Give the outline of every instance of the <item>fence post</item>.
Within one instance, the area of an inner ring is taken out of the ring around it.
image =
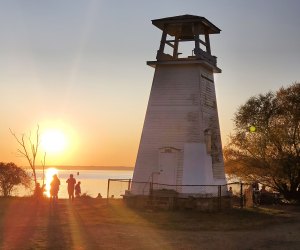
[[[244,202],[243,197],[244,199],[243,194],[243,184],[241,181],[240,186],[240,207],[243,208],[244,204]]]
[[[131,179],[129,179],[128,186],[128,191],[132,190],[131,189]]]
[[[109,193],[110,183],[110,179],[108,179],[108,183],[107,194],[107,203],[109,199]]]
[[[221,210],[221,185],[219,185],[218,188],[218,202],[219,210]]]

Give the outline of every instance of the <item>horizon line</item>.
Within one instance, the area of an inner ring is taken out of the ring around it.
[[[118,170],[122,170],[126,169],[128,170],[132,170],[135,168],[131,166],[103,166],[85,165],[48,165],[44,167],[46,168],[45,169],[51,168],[55,168],[69,170],[79,169],[84,170],[111,170],[109,169]],[[43,169],[43,166],[39,165],[34,167],[37,169]],[[24,166],[24,168],[28,168],[31,169],[31,167],[29,166]]]

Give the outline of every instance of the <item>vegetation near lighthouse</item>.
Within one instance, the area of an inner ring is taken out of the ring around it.
[[[237,111],[234,118],[235,128],[233,133],[230,137],[230,143],[224,148],[225,166],[227,173],[238,176],[246,181],[257,181],[270,187],[284,195],[285,199],[292,199],[300,201],[300,83],[295,83],[285,88],[279,89],[276,93],[270,92],[252,97],[243,105]]]

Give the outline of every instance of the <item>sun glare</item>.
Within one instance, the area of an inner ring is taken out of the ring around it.
[[[52,129],[44,132],[41,136],[41,145],[43,149],[46,153],[58,153],[64,151],[66,147],[67,142],[65,134],[61,131],[56,129]]]
[[[45,182],[46,186],[46,190],[45,195],[46,193],[47,197],[50,197],[50,185],[53,178],[53,175],[58,174],[58,169],[54,168],[48,168],[46,171],[45,176],[46,184]]]

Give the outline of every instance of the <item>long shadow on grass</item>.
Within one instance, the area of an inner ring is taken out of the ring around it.
[[[48,217],[47,238],[48,242],[47,243],[47,249],[72,249],[72,244],[68,237],[69,235],[69,230],[64,213],[65,209],[63,204],[59,202],[55,204],[49,202],[49,213]]]
[[[92,234],[91,229],[84,218],[84,216],[80,213],[80,209],[76,208],[78,204],[75,205],[72,201],[72,204],[69,204],[69,206],[71,213],[73,217],[73,222],[76,228],[76,233],[74,233],[73,237],[76,237],[77,245],[81,246],[86,249],[99,249],[98,245],[93,237],[91,237]],[[96,211],[96,207],[91,207],[90,213],[92,209],[93,213],[94,212]],[[84,200],[82,204],[85,204]],[[97,216],[97,214],[94,215]],[[93,216],[92,216],[92,217],[96,218]]]
[[[78,203],[73,202],[66,200],[60,200],[58,204],[54,205],[50,205],[49,209],[48,228],[48,242],[47,249],[98,249],[97,245],[93,238],[90,235],[90,231],[89,227],[85,222],[82,216],[77,210]]]
[[[36,228],[37,213],[38,207],[34,201],[30,199],[14,198],[10,198],[2,201],[4,202],[2,209],[1,216],[1,223],[2,227],[0,239],[0,249],[18,249],[25,248],[31,244],[30,240],[33,236],[35,232]]]
[[[0,208],[1,206],[0,213],[0,225],[4,225],[6,219],[6,215],[9,207],[10,205],[10,200],[6,198],[2,198],[1,196],[0,201]],[[4,230],[0,230],[0,246],[1,250],[3,248],[4,238]]]

